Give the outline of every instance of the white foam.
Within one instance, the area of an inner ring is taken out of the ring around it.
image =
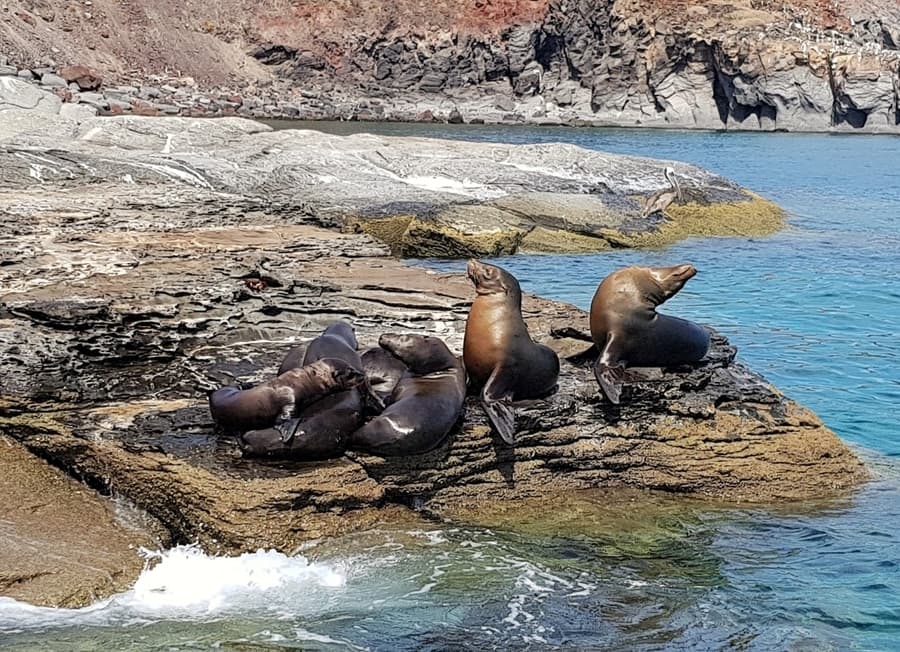
[[[204,619],[226,613],[278,612],[291,615],[316,612],[328,608],[330,594],[340,591],[347,581],[342,570],[326,564],[312,563],[302,556],[288,556],[272,550],[263,550],[234,557],[207,555],[195,546],[180,546],[160,553],[147,553],[148,565],[131,590],[80,609],[58,609],[34,606],[8,598],[0,598],[0,632],[74,625],[100,625],[108,623],[137,622],[161,619]]]

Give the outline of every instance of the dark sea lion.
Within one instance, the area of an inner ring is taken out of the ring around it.
[[[378,344],[405,364],[407,368],[394,389],[383,412],[353,434],[348,447],[386,456],[408,455],[426,452],[440,444],[460,417],[466,393],[466,377],[462,364],[439,338],[408,334],[383,334]]]
[[[344,453],[347,438],[362,422],[365,402],[359,389],[352,389],[331,394],[319,399],[301,411],[297,418],[291,420],[284,426],[285,434],[274,428],[246,431],[238,440],[244,455],[277,459],[317,460],[337,457]]]
[[[365,405],[364,382],[344,391],[340,391],[321,397],[300,410],[296,417],[281,428],[268,428],[246,432],[240,438],[239,442],[244,453],[249,456],[263,456],[273,458],[314,459],[325,459],[342,455],[347,437],[359,427],[362,421]],[[292,349],[282,363],[280,371],[306,367],[322,359],[339,359],[363,375],[363,367],[354,330],[347,322],[338,321],[329,325],[321,335],[310,341],[306,347]]]
[[[359,386],[366,379],[361,371],[341,360],[328,358],[306,366],[290,370],[274,379],[245,390],[233,386],[220,389],[209,396],[210,411],[215,422],[227,430],[233,432],[241,432],[274,426],[283,432],[296,409],[329,394]]]
[[[296,347],[291,349],[283,361],[278,371],[278,376],[291,369],[325,358],[335,358],[344,360],[358,369],[362,369],[360,357],[357,351],[358,345],[354,330],[350,324],[342,321],[336,321],[328,326],[323,333],[311,341],[304,347]]]
[[[703,358],[709,347],[709,333],[699,325],[686,320],[657,313],[655,308],[675,295],[697,271],[691,264],[659,268],[629,267],[612,272],[600,284],[594,296],[590,311],[590,328],[593,339],[601,353],[594,364],[594,373],[603,392],[612,403],[618,404],[626,366],[639,367],[663,367],[696,362]]]
[[[494,428],[508,445],[515,445],[515,415],[511,402],[518,400],[543,397],[555,391],[559,373],[559,359],[555,352],[531,339],[521,313],[521,290],[517,279],[503,269],[471,259],[467,267],[467,273],[478,293],[469,313],[466,325],[463,358],[473,388],[482,388],[481,399],[485,411]]]
[[[375,347],[363,353],[362,360],[363,370],[366,376],[371,395],[379,412],[383,409],[397,384],[407,369],[406,365],[400,360],[381,347]]]

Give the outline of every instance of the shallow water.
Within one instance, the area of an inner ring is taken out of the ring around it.
[[[631,263],[662,265],[692,261],[701,271],[664,309],[715,326],[739,346],[739,356],[791,396],[817,411],[829,426],[848,441],[861,446],[880,479],[846,499],[774,509],[722,507],[661,498],[637,499],[628,509],[609,507],[604,493],[575,495],[566,505],[533,504],[497,519],[492,528],[435,525],[423,531],[382,530],[316,543],[292,557],[266,552],[235,559],[213,559],[188,549],[171,550],[131,591],[83,610],[44,610],[0,599],[0,648],[22,650],[186,650],[349,649],[416,650],[475,649],[892,650],[900,648],[900,469],[900,440],[894,414],[900,401],[900,341],[895,332],[900,309],[900,138],[880,137],[350,124],[317,127],[521,142],[564,140],[589,147],[693,162],[720,172],[779,202],[791,211],[789,229],[765,239],[695,239],[659,251],[570,256],[522,256],[500,260],[530,290],[587,307],[598,282],[610,270]],[[418,261],[442,269],[462,269],[460,262]]]

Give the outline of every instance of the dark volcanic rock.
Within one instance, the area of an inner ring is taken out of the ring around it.
[[[794,403],[734,359],[734,349],[717,335],[707,361],[692,368],[631,371],[620,408],[601,402],[585,351],[587,315],[569,305],[528,296],[523,310],[533,335],[565,355],[558,394],[520,406],[520,442],[514,450],[498,445],[475,399],[469,399],[464,425],[433,453],[388,460],[359,454],[324,463],[276,465],[240,458],[234,441],[213,431],[204,392],[233,380],[255,381],[272,375],[288,347],[318,334],[326,323],[339,318],[354,323],[362,347],[373,346],[385,330],[438,334],[458,353],[472,290],[464,278],[404,267],[367,236],[337,234],[312,225],[304,215],[228,205],[203,192],[179,203],[159,203],[157,194],[130,193],[127,207],[116,189],[81,186],[59,193],[43,190],[4,195],[0,216],[16,215],[18,249],[43,248],[43,256],[18,258],[0,269],[0,342],[11,354],[0,361],[6,405],[0,431],[98,489],[121,494],[162,521],[176,543],[197,540],[211,550],[243,550],[270,545],[287,551],[302,540],[373,525],[380,519],[402,517],[400,505],[423,502],[436,511],[466,501],[527,496],[579,488],[626,485],[752,501],[818,496],[850,487],[866,476],[858,460],[813,414]],[[274,279],[262,285],[245,283],[247,278]]]

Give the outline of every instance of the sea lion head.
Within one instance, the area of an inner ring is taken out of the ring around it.
[[[406,364],[410,372],[416,375],[423,375],[446,369],[456,364],[456,360],[443,341],[436,337],[414,334],[385,333],[379,339],[379,346]]]
[[[646,298],[658,306],[679,292],[688,280],[695,276],[698,270],[692,265],[687,263],[669,267],[637,268],[641,273],[641,280],[639,286]]]
[[[316,368],[316,372],[321,374],[335,386],[344,389],[352,389],[364,383],[366,377],[362,370],[354,367],[343,360],[335,358],[323,358],[307,366]]]
[[[474,285],[478,295],[501,294],[519,297],[521,293],[520,286],[516,278],[501,268],[472,259],[467,264],[467,275]]]

